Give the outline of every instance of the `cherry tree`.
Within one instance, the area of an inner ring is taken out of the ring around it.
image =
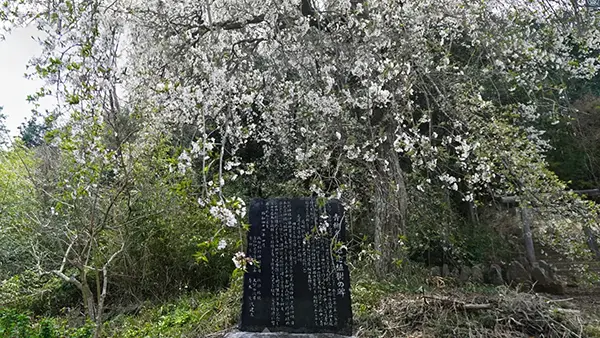
[[[405,231],[408,175],[417,178],[416,189],[423,190],[428,184],[445,189],[468,203],[482,202],[503,194],[517,195],[523,205],[541,208],[549,222],[537,228],[542,240],[553,242],[572,254],[581,253],[573,243],[583,242],[582,230],[558,219],[583,218],[585,227],[596,229],[597,207],[565,191],[566,186],[548,169],[544,154],[550,147],[539,121],[558,122],[570,109],[565,83],[572,79],[590,79],[599,73],[598,14],[562,1],[399,1],[395,0],[287,1],[224,0],[220,1],[157,0],[151,1],[57,1],[41,3],[23,1],[3,3],[0,17],[34,21],[45,33],[43,56],[32,61],[38,74],[48,80],[47,93],[59,97],[58,113],[87,125],[101,124],[104,117],[99,111],[112,111],[123,101],[143,118],[143,134],[139,146],[150,144],[165,132],[178,133],[185,129],[192,131],[177,170],[197,169],[202,188],[199,204],[225,227],[240,227],[245,207],[240,198],[226,187],[256,172],[256,167],[267,165],[272,172],[286,172],[291,181],[302,182],[317,196],[342,199],[350,209],[365,203],[369,208],[381,274],[389,268]]]
[[[129,88],[150,115],[151,125],[162,130],[174,123],[196,126],[200,132],[190,156],[218,163],[218,172],[207,179],[220,207],[228,205],[221,196],[222,188],[249,164],[237,155],[250,141],[259,143],[264,155],[260,160],[290,164],[297,179],[308,183],[312,192],[320,196],[341,198],[349,204],[361,200],[371,205],[376,248],[382,253],[380,272],[389,266],[406,218],[406,176],[409,172],[422,178],[418,188],[431,184],[459,193],[467,203],[503,194],[517,194],[524,205],[545,206],[548,214],[568,216],[578,209],[592,225],[595,219],[595,208],[564,192],[565,186],[547,168],[544,155],[549,146],[539,121],[558,121],[570,109],[564,79],[592,79],[598,71],[597,16],[580,8],[576,11],[560,2],[514,2],[509,6],[488,2],[319,1],[265,2],[227,1],[208,3],[159,1],[146,3],[133,10],[131,66],[135,73]],[[568,241],[564,248],[581,241],[581,231],[557,226]],[[574,46],[585,53],[573,55]],[[550,227],[540,227],[542,236]]]

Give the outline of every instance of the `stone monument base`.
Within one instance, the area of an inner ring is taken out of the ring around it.
[[[276,332],[262,332],[264,333],[256,332],[230,332],[225,335],[225,338],[355,338],[337,334],[327,333],[298,333]]]

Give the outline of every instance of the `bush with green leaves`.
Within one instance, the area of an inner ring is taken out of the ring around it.
[[[27,225],[31,223],[32,218],[36,218],[36,212],[40,206],[37,193],[28,168],[34,167],[37,162],[34,152],[17,146],[7,149],[0,148],[0,280],[21,272],[35,265],[35,258],[30,250],[30,244],[36,236]]]
[[[144,299],[163,299],[175,296],[183,292],[199,289],[218,289],[226,286],[234,268],[231,258],[234,248],[239,240],[237,232],[232,232],[211,218],[207,210],[202,209],[198,203],[199,188],[193,171],[189,170],[181,172],[177,168],[177,158],[182,150],[164,139],[147,149],[138,149],[141,153],[131,169],[134,180],[131,188],[128,209],[130,213],[129,220],[122,225],[127,235],[125,239],[126,243],[122,258],[116,261],[113,267],[113,280],[110,285],[111,291],[115,296],[110,299],[114,302],[137,302]],[[220,241],[226,241],[226,245],[219,246]]]
[[[50,316],[61,314],[65,308],[75,308],[79,306],[80,298],[78,290],[73,286],[50,274],[41,274],[28,270],[7,279],[0,281],[0,308],[9,308],[21,311],[30,311],[36,315]]]
[[[74,338],[90,338],[93,334],[93,325],[86,323],[77,328],[71,328],[66,325],[65,321],[51,318],[34,318],[31,313],[24,311],[20,311],[12,309],[0,308],[0,338],[61,338],[65,337]]]
[[[427,184],[418,185],[419,189],[410,189],[407,229],[406,235],[399,239],[403,244],[409,258],[416,262],[440,266],[444,264],[457,267],[461,265],[469,265],[502,259],[513,254],[514,250],[490,224],[486,224],[477,217],[470,218],[468,212],[478,213],[476,206],[462,201],[446,191]]]

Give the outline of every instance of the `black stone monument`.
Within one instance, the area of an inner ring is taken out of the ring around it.
[[[265,328],[272,332],[309,333],[331,333],[352,336],[352,320],[349,273],[346,263],[346,252],[342,244],[346,236],[344,209],[339,201],[330,201],[322,204],[315,198],[297,198],[293,199],[256,199],[251,203],[249,215],[250,226],[246,256],[255,259],[257,264],[248,265],[244,278],[244,290],[240,330],[261,333]]]

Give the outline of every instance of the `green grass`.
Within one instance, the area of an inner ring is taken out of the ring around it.
[[[584,330],[584,332],[587,337],[594,338],[600,338],[600,325],[587,325]]]
[[[66,320],[62,318],[34,318],[30,312],[25,312],[13,309],[4,308],[0,310],[0,338],[60,338],[64,337],[75,338],[87,338],[92,337],[93,331],[93,324],[88,322],[79,327],[69,327]]]
[[[228,289],[217,293],[205,291],[193,292],[169,303],[145,306],[135,315],[117,315],[105,324],[105,335],[112,337],[134,338],[143,337],[201,337],[208,334],[221,332],[232,328],[238,320],[241,300],[241,280]]]
[[[172,301],[154,304],[145,304],[137,314],[113,314],[104,322],[103,336],[108,337],[138,338],[143,337],[178,337],[203,337],[208,334],[222,332],[230,329],[235,326],[239,316],[242,286],[241,279],[238,279],[229,289],[217,292],[212,291],[193,291]],[[34,317],[30,312],[14,309],[5,309],[0,309],[0,338],[85,338],[93,336],[93,323],[81,325],[62,317]]]

